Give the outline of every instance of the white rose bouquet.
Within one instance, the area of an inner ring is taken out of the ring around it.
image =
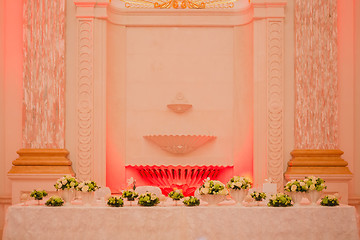
[[[140,195],[139,197],[138,204],[142,206],[152,206],[156,205],[160,202],[158,197],[153,193],[147,192],[145,193]]]
[[[199,193],[202,195],[207,195],[205,194],[214,195],[227,195],[228,193],[228,191],[223,183],[217,180],[211,180],[208,178],[204,180],[204,184],[199,188]]]
[[[185,197],[183,201],[184,205],[189,206],[196,206],[200,205],[200,200],[198,198],[191,196],[187,197]]]
[[[339,201],[337,197],[333,195],[328,195],[323,198],[322,199],[320,203],[323,206],[337,206],[339,205]]]
[[[245,189],[246,190],[251,188],[252,183],[250,178],[246,177],[234,176],[234,177],[230,179],[230,181],[226,184],[227,188],[237,190]]]
[[[76,186],[76,190],[80,191],[81,192],[93,192],[100,188],[97,185],[94,181],[84,181],[80,183],[79,183],[77,187]]]
[[[308,186],[306,184],[303,180],[292,180],[288,182],[287,183],[284,187],[284,190],[288,192],[306,192],[308,190]]]
[[[174,200],[179,200],[183,198],[184,198],[184,196],[182,192],[180,190],[176,189],[172,191],[167,195]]]
[[[273,207],[285,207],[292,206],[292,202],[291,204],[292,198],[287,195],[282,193],[278,193],[276,194],[271,196],[271,198],[269,200],[268,206]]]
[[[58,190],[71,189],[75,189],[79,184],[78,180],[76,178],[69,175],[67,175],[57,180],[56,184],[53,186]]]
[[[322,191],[322,190],[327,188],[326,184],[325,186],[325,181],[322,179],[314,176],[310,176],[305,178],[304,181],[309,191],[310,190]]]

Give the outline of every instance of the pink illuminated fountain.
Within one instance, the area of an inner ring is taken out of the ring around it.
[[[146,179],[152,184],[160,187],[165,196],[175,188],[182,189],[184,195],[187,196],[193,195],[194,191],[201,185],[204,179],[208,177],[212,179],[215,179],[221,171],[226,168],[231,168],[231,166],[168,166],[160,165],[162,166],[148,166],[137,165],[133,166],[126,166],[136,169],[144,179]]]

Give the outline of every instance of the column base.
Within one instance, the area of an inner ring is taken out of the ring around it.
[[[348,200],[348,183],[352,178],[352,174],[347,167],[348,163],[340,157],[344,152],[340,150],[312,150],[294,150],[291,152],[292,158],[288,163],[288,168],[285,174],[285,179],[289,181],[289,180],[294,179],[302,179],[307,176],[315,176],[323,178],[325,180],[328,187],[324,192],[327,194],[339,193],[341,197],[341,202],[347,204]]]

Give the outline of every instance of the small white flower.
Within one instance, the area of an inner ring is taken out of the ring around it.
[[[75,182],[71,182],[70,185],[70,187],[74,187],[75,186]]]
[[[305,184],[305,182],[300,182],[300,186],[304,186]]]
[[[58,188],[61,188],[62,187],[62,183],[58,183]]]
[[[310,185],[310,189],[309,187],[310,190],[315,190],[315,184]]]
[[[65,179],[63,180],[62,181],[62,185],[66,185],[67,184],[67,180]]]
[[[291,191],[296,191],[297,187],[296,185],[292,185],[291,187]]]
[[[82,189],[83,192],[86,192],[89,188],[86,184]]]

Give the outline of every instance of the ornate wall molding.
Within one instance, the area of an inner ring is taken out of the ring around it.
[[[94,148],[93,132],[94,130],[93,115],[94,109],[93,84],[94,86],[93,59],[93,18],[80,18],[78,22],[79,45],[78,46],[78,86],[77,96],[78,94],[77,107],[78,146],[77,153],[77,178],[85,180],[89,180],[93,172]]]
[[[284,93],[283,87],[284,83],[284,56],[283,52],[284,42],[284,24],[283,19],[274,20],[270,19],[268,22],[268,41],[267,39],[268,47],[268,80],[267,78],[268,90],[267,112],[268,118],[268,175],[274,182],[278,183],[278,189],[282,187],[283,175],[283,137]]]
[[[64,118],[65,102],[64,98],[65,78],[65,45],[64,41],[65,25],[65,0],[54,1],[50,0],[41,1],[29,0],[24,2],[23,16],[24,18],[23,30],[24,42],[23,89],[24,98],[23,101],[23,148],[64,148]]]

